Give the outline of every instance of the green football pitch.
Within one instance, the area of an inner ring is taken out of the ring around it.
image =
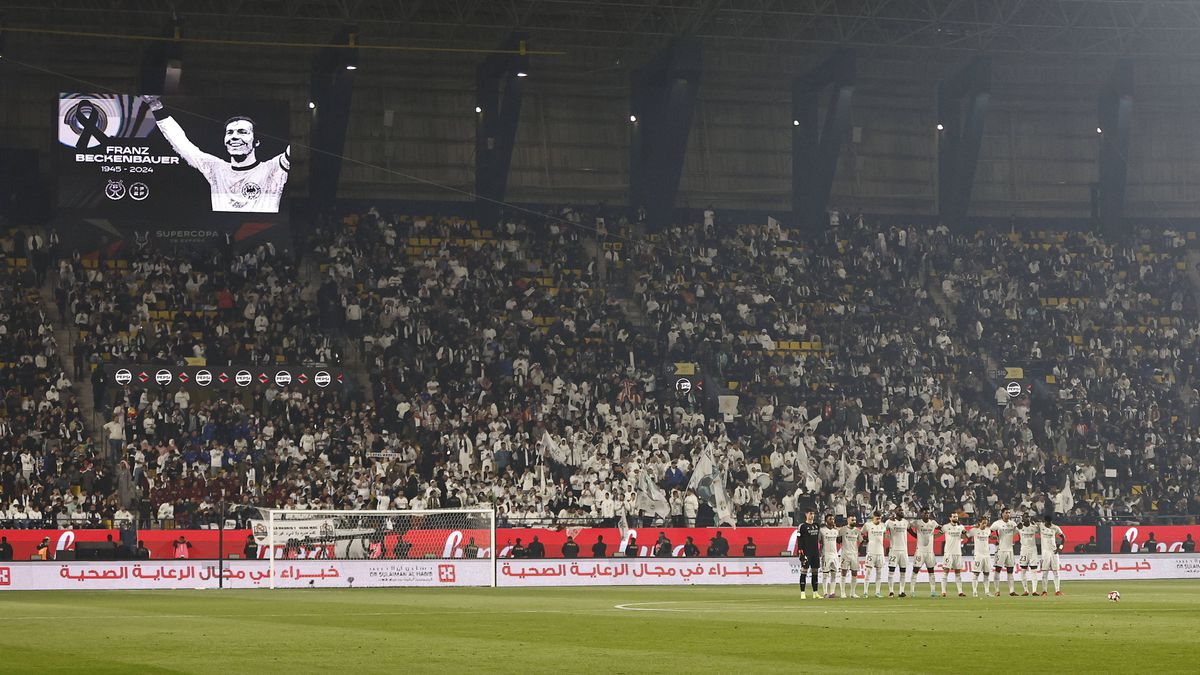
[[[1114,672],[1197,671],[1200,654],[1200,582],[1065,582],[1063,597],[930,598],[923,582],[916,597],[900,599],[800,600],[797,587],[742,587],[515,589],[403,589],[204,591],[0,592],[0,672],[185,672],[208,673],[273,672],[600,672],[604,673],[781,672]],[[1122,591],[1120,604],[1106,600],[1111,589]]]

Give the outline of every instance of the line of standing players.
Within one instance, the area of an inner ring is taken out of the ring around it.
[[[1055,595],[1062,595],[1059,573],[1059,554],[1063,548],[1065,536],[1050,514],[1045,515],[1041,523],[1033,521],[1028,513],[1023,514],[1019,522],[1012,519],[1010,509],[1003,509],[1000,519],[993,522],[984,514],[974,526],[961,524],[957,513],[951,514],[947,523],[941,524],[931,519],[929,510],[922,511],[918,520],[908,520],[900,508],[883,521],[879,511],[873,513],[869,521],[860,527],[855,516],[848,516],[845,524],[838,527],[832,514],[826,515],[822,524],[815,523],[815,511],[808,510],[796,534],[800,568],[801,597],[807,599],[807,582],[810,575],[813,598],[835,598],[840,587],[840,596],[856,598],[868,596],[872,571],[876,597],[882,597],[882,579],[886,569],[888,597],[915,595],[918,576],[923,569],[927,571],[930,596],[937,597],[934,543],[940,534],[944,542],[940,596],[946,597],[947,582],[953,572],[959,597],[965,597],[962,576],[964,569],[963,543],[970,540],[973,544],[972,595],[979,597],[979,580],[983,581],[983,596],[991,595],[993,578],[995,596],[1001,596],[1001,572],[1006,571],[1009,596],[1038,596],[1038,571],[1042,574],[1043,589],[1039,595],[1046,596],[1052,579]],[[860,547],[865,540],[866,550],[861,597],[856,584],[860,566]],[[1019,568],[1022,593],[1018,594],[1015,586],[1014,571]],[[909,535],[916,539],[916,553],[909,555]],[[994,539],[996,546],[994,559],[990,545]]]

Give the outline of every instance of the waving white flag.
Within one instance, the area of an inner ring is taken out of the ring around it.
[[[648,470],[642,470],[636,482],[636,508],[646,514],[665,519],[669,517],[670,509],[666,494],[653,480]]]
[[[703,450],[694,467],[688,487],[694,491],[699,499],[709,505],[716,513],[718,525],[736,525],[736,519],[732,505],[725,488],[725,478],[713,456],[713,450],[711,444]]]
[[[548,431],[544,431],[541,441],[544,455],[560,465],[570,465],[569,454],[566,449],[551,436]]]

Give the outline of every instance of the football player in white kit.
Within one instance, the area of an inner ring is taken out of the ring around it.
[[[922,510],[920,519],[912,523],[912,530],[917,538],[917,542],[910,582],[910,593],[915,595],[917,578],[922,567],[929,571],[930,597],[937,597],[935,572],[936,560],[933,545],[935,534],[939,528],[939,523],[930,519],[930,514],[928,510]]]
[[[826,514],[825,523],[820,529],[821,547],[821,570],[824,574],[822,595],[827,598],[833,598],[839,565],[838,550],[838,544],[841,538],[841,532],[836,526],[833,514]]]
[[[1021,569],[1022,596],[1028,596],[1032,593],[1037,595],[1037,579],[1036,568],[1039,559],[1037,548],[1037,542],[1040,530],[1038,524],[1033,521],[1027,512],[1022,514],[1021,520],[1018,529],[1020,544],[1018,563]]]
[[[858,598],[856,583],[860,565],[858,551],[863,532],[857,526],[857,518],[853,515],[849,515],[845,526],[840,529],[841,535],[841,549],[839,582],[841,599],[847,597],[846,586],[848,577],[852,598]]]
[[[862,531],[867,539],[866,564],[867,570],[874,570],[875,592],[875,597],[881,598],[882,577],[885,569],[884,542],[888,529],[881,521],[881,513],[877,511],[872,514],[871,521],[862,527]],[[868,579],[864,571],[864,597],[868,595],[869,585]]]
[[[946,583],[952,570],[956,576],[956,583],[959,597],[965,597],[962,584],[963,557],[962,552],[962,545],[966,528],[959,523],[958,513],[952,513],[948,524],[941,527],[945,537],[943,564],[944,574],[942,581],[942,589],[941,596],[946,598]]]
[[[1044,516],[1044,521],[1039,528],[1042,555],[1041,560],[1042,581],[1044,588],[1040,595],[1045,596],[1049,587],[1048,574],[1052,571],[1056,596],[1062,596],[1060,584],[1059,567],[1059,555],[1065,542],[1065,536],[1061,528],[1053,523],[1053,515],[1048,513]]]
[[[979,597],[978,586],[979,577],[983,577],[984,587],[983,592],[984,598],[990,594],[990,573],[993,565],[990,548],[991,531],[990,522],[986,515],[982,515],[970,534],[973,542],[974,553],[972,583],[973,597]]]
[[[997,549],[994,564],[994,568],[996,584],[996,595],[999,596],[1001,592],[999,587],[1001,570],[1006,569],[1010,596],[1017,596],[1014,584],[1014,553],[1013,546],[1018,527],[1016,521],[1011,520],[1011,510],[1006,508],[1002,510],[1001,518],[991,524],[991,528],[997,535]]]
[[[893,575],[899,568],[900,597],[906,597],[905,588],[905,574],[911,565],[908,550],[908,538],[909,522],[904,516],[902,508],[897,507],[894,513],[884,524],[889,534],[888,571],[889,597],[895,597],[895,589]]]
[[[281,153],[264,161],[258,160],[257,151],[260,145],[254,121],[247,116],[235,116],[226,121],[222,142],[230,159],[223,159],[204,152],[189,140],[181,126],[166,109],[158,96],[149,95],[142,97],[154,116],[160,131],[175,151],[189,165],[199,171],[210,185],[211,197],[211,209],[215,212],[240,212],[277,213],[291,167],[290,145]]]

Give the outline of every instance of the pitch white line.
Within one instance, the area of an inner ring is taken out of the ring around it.
[[[838,604],[812,604],[801,601],[800,605],[782,608],[740,607],[715,607],[711,608],[695,607],[674,608],[668,607],[658,607],[654,605],[670,605],[711,603],[740,604],[747,602],[764,602],[765,600],[738,601],[734,600],[721,600],[717,601],[661,601],[626,603],[614,605],[614,609],[626,611],[691,613],[794,613],[811,608],[815,610],[820,608],[823,612],[863,614],[894,614],[911,612],[914,608],[905,606],[885,607],[849,607]],[[950,612],[976,612],[989,604],[981,603],[973,607],[942,607],[937,611]],[[1157,611],[1182,611],[1195,612],[1200,611],[1186,608],[1165,608]],[[1036,610],[1050,608],[1050,604],[1031,604],[1027,605]],[[854,603],[853,599],[847,599],[847,603]]]
[[[639,605],[678,604],[683,601],[662,601],[658,602],[650,602],[628,603],[614,605],[614,609],[630,611],[685,612],[690,610],[682,609],[658,608],[645,607]]]
[[[691,613],[796,613],[812,605],[807,605],[784,608],[764,608],[726,607],[704,608],[683,608],[649,607],[643,605],[681,604],[687,601],[662,601],[649,603],[628,603],[615,605],[614,609],[629,611],[658,612]],[[904,612],[911,611],[906,608],[851,608],[826,606],[825,612],[848,613],[875,613],[882,614]],[[956,608],[950,611],[976,611],[972,609]]]
[[[245,619],[291,617],[344,617],[367,616],[413,616],[451,614],[462,614],[479,610],[464,608],[460,610],[369,612],[332,613],[328,612],[310,613],[199,614],[145,614],[141,615],[127,614],[103,615],[46,615],[0,616],[0,623],[7,621],[50,620],[97,620],[142,619],[192,619],[241,618]],[[540,610],[509,610],[495,612],[501,614],[545,613],[552,614],[580,614],[579,610]]]

